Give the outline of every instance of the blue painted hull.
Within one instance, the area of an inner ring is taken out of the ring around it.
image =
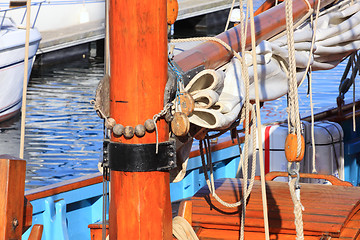
[[[99,181],[96,183],[69,191],[56,194],[43,198],[32,200],[33,210],[33,224],[44,224],[43,240],[90,239],[90,231],[88,225],[102,220],[102,204],[103,200],[102,195],[103,183]],[[360,131],[354,132],[351,118],[340,123],[344,131],[344,136],[345,180],[350,182],[355,186],[360,185],[360,149],[359,145],[360,139]],[[189,160],[187,173],[183,180],[177,183],[171,183],[170,188],[172,202],[191,197],[202,187],[206,185],[206,183],[202,167],[200,156],[196,156]],[[215,179],[224,178],[234,178],[239,162],[239,150],[237,144],[232,146],[213,152],[212,157],[214,164],[214,175]],[[37,189],[26,192],[28,196],[40,190]],[[356,118],[357,129],[360,128],[360,117]],[[23,236],[24,240],[28,238],[31,228]],[[231,141],[229,136],[227,140]],[[66,185],[66,181],[62,185]],[[46,187],[51,189],[51,186]],[[68,182],[75,182],[73,180]]]

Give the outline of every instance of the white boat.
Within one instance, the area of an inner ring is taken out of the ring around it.
[[[7,12],[11,12],[9,8],[8,10],[0,10],[0,122],[8,119],[14,116],[21,108],[23,84],[24,73],[25,45],[26,31],[24,28],[20,28],[9,18],[5,17]],[[39,31],[34,28],[30,28],[29,52],[28,75],[29,77],[35,57],[41,38]]]
[[[33,22],[36,18],[36,28],[42,33],[48,31],[54,31],[65,28],[77,26],[80,24],[92,22],[104,21],[105,17],[105,0],[55,0],[51,1],[33,0],[32,4],[41,4],[41,11],[38,12],[38,6],[32,6],[31,13],[31,19]],[[27,2],[20,0],[0,0],[0,9],[21,6]],[[15,11],[11,11],[6,15],[9,16],[18,24],[22,24],[25,9]]]

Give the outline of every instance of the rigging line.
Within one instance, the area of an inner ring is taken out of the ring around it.
[[[315,142],[314,123],[314,109],[313,104],[312,85],[312,69],[310,66],[309,73],[309,90],[310,100],[311,118],[311,135],[312,153],[312,173],[317,173],[316,166],[316,160],[315,156],[316,152],[315,146],[316,148]]]
[[[317,23],[319,17],[320,9],[320,2],[322,1],[318,1],[318,3],[316,11],[315,22],[313,23],[313,17],[311,14],[311,20],[313,33],[310,50],[309,55],[308,63],[307,64],[306,68],[304,72],[304,75],[301,81],[300,82],[299,86],[302,85],[302,84],[306,77],[306,75],[309,70],[311,59],[312,59],[313,51],[315,44],[316,35]]]
[[[105,24],[105,74],[110,76],[110,59],[109,38],[110,40],[109,35],[109,0],[105,0],[105,17],[106,15]]]
[[[289,53],[289,78],[288,83],[289,91],[290,109],[289,114],[291,114],[290,122],[288,126],[296,129],[291,131],[296,134],[297,138],[297,158],[301,153],[302,148],[301,137],[301,129],[299,111],[298,94],[297,90],[296,71],[295,49],[294,44],[293,12],[292,0],[285,0],[286,8],[286,23],[287,41]],[[294,206],[295,223],[296,231],[296,240],[303,240],[304,236],[303,229],[302,212],[300,201],[300,190],[297,183],[295,187],[295,181],[298,181],[298,178],[290,181],[289,184],[290,191]],[[296,189],[299,194],[298,199],[295,193]],[[288,166],[291,166],[290,160]],[[296,164],[300,164],[297,161]],[[298,174],[298,168],[297,171]]]
[[[228,30],[228,28],[232,12],[234,7],[235,1],[236,0],[233,0],[232,3],[228,16],[226,24],[224,31],[224,32]]]
[[[355,75],[352,80],[353,80],[353,104],[352,109],[353,114],[352,118],[353,122],[353,132],[356,132],[356,121],[355,114],[356,110],[355,103],[356,86],[355,88],[356,83],[355,81],[356,75],[355,73]],[[356,51],[354,54],[354,62],[355,60],[355,55],[357,59],[356,58],[355,66],[356,70],[352,70],[357,72],[359,69],[359,57]]]
[[[265,180],[263,155],[262,142],[261,126],[260,111],[259,90],[257,68],[256,57],[255,34],[255,26],[254,19],[253,4],[252,0],[249,0],[250,22],[251,34],[252,56],[253,60],[254,76],[254,80],[256,100],[256,107],[257,125],[258,129],[257,131],[258,135],[259,159],[260,163],[261,181],[262,200],[263,206],[264,223],[265,235],[265,239],[268,240],[270,239],[269,230],[268,214],[266,194]]]
[[[20,152],[19,156],[22,160],[24,156],[24,151],[25,131],[26,107],[26,95],[27,91],[28,75],[28,71],[29,63],[28,65],[29,59],[29,49],[30,29],[30,22],[31,0],[27,0],[27,4],[26,23],[26,29],[25,50],[24,69],[23,90],[22,99],[22,103],[21,126],[20,147]]]

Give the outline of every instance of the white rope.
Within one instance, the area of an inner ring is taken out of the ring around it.
[[[290,125],[290,132],[297,135],[297,156],[299,156],[301,152],[301,128],[299,112],[299,107],[297,89],[296,72],[295,49],[294,45],[293,26],[292,0],[286,0],[286,21],[287,39],[289,54],[289,103]]]
[[[353,122],[353,131],[356,132],[356,115],[355,117],[356,108],[355,104],[356,86],[355,77],[351,80],[353,80],[353,93],[352,110],[353,114],[352,118]],[[359,58],[358,53],[357,55],[357,51],[354,55],[355,68],[358,68]],[[354,70],[353,68],[353,71],[360,71],[360,69],[359,69]],[[356,62],[355,59],[355,55],[356,57]]]
[[[300,80],[300,85],[302,84],[306,77],[306,75],[309,70],[312,57],[313,53],[313,48],[314,50],[316,36],[317,22],[319,17],[320,9],[320,2],[322,1],[318,1],[318,5],[317,6],[315,20],[314,24],[312,24],[312,29],[313,33],[310,50],[309,53],[309,57],[308,62],[301,81]],[[313,23],[313,17],[311,14],[311,23]]]
[[[197,240],[199,239],[196,234],[189,222],[184,218],[180,216],[175,216],[177,217],[173,218],[172,224],[173,234],[178,240]]]
[[[234,7],[235,1],[236,0],[233,0],[232,3],[228,16],[226,24],[224,31],[227,31],[228,29],[229,24],[232,12]]]
[[[294,43],[294,39],[293,32],[294,34],[293,23],[292,0],[285,0],[286,12],[286,23],[287,39],[289,54],[289,105],[289,110],[290,120],[289,124],[290,132],[297,134],[297,157],[300,155],[302,146],[301,141],[301,130],[299,110],[298,95],[297,89],[296,72],[295,50]],[[289,181],[289,186],[292,199],[294,204],[295,224],[297,236],[297,240],[304,240],[303,233],[302,211],[300,201],[300,192],[298,197],[296,196],[295,191],[295,186],[296,178]]]
[[[315,22],[313,24],[313,19],[311,15],[311,19],[313,34],[312,39],[307,66],[300,84],[300,86],[305,79],[307,71],[309,74],[309,91],[310,99],[311,119],[311,134],[312,154],[312,173],[317,173],[316,166],[316,148],[315,144],[314,123],[314,113],[313,109],[314,109],[313,105],[312,90],[312,70],[310,64],[313,52],[313,50],[315,43],[316,35],[317,23],[319,15],[320,9],[320,1],[318,1],[316,12]]]
[[[21,159],[24,158],[24,154],[25,134],[25,129],[26,109],[26,97],[27,91],[28,75],[29,55],[29,46],[30,32],[30,28],[31,0],[27,0],[26,25],[26,33],[25,46],[24,67],[23,89],[22,96],[22,103],[21,112],[22,110],[21,119],[21,126],[20,147],[20,152],[19,156]]]
[[[296,194],[295,186],[296,178],[293,178],[289,183],[289,188],[291,197],[294,204],[295,225],[296,229],[296,240],[303,240],[304,238],[303,230],[302,211],[302,206],[300,202],[300,200]]]
[[[251,41],[252,51],[252,55],[254,74],[254,80],[255,90],[256,100],[255,98],[256,104],[257,127],[259,156],[260,165],[261,179],[261,183],[262,201],[263,207],[264,225],[265,239],[268,240],[270,239],[269,228],[268,217],[267,200],[266,196],[265,177],[264,162],[263,158],[262,139],[261,123],[260,112],[259,89],[259,84],[257,70],[256,53],[256,49],[255,28],[254,17],[253,4],[252,0],[248,0],[248,3],[250,15]]]
[[[311,118],[311,135],[312,153],[312,173],[317,173],[316,166],[316,147],[315,143],[314,124],[314,110],[313,106],[312,89],[312,73],[311,68],[310,66],[309,75],[309,90],[310,100]]]
[[[218,38],[214,37],[196,37],[192,38],[178,39],[173,39],[169,42],[172,43],[190,42],[193,41],[214,41],[222,45],[236,57],[241,61],[242,57],[228,44],[222,40]]]

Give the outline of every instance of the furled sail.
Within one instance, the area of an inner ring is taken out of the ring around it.
[[[295,55],[297,71],[296,77],[299,85],[306,72],[308,61],[313,70],[323,70],[330,69],[336,66],[347,56],[360,48],[360,0],[354,3],[350,3],[320,16],[315,33],[315,41],[313,49],[313,54],[310,54],[313,34],[313,30],[308,21],[304,23],[294,31]],[[189,118],[190,122],[201,127],[209,129],[221,129],[226,128],[236,120],[243,104],[244,94],[244,79],[242,75],[240,60],[234,57],[224,70],[205,70],[196,75],[185,88],[193,97],[195,101],[195,108],[192,115]],[[275,40],[263,41],[256,47],[256,54],[257,70],[260,87],[260,101],[267,101],[276,99],[282,96],[288,92],[288,58],[287,39],[286,35]],[[254,72],[252,64],[252,58],[250,53],[246,53],[245,59],[249,74],[250,82],[250,99],[255,99]],[[204,82],[211,82],[211,84],[204,84]]]

